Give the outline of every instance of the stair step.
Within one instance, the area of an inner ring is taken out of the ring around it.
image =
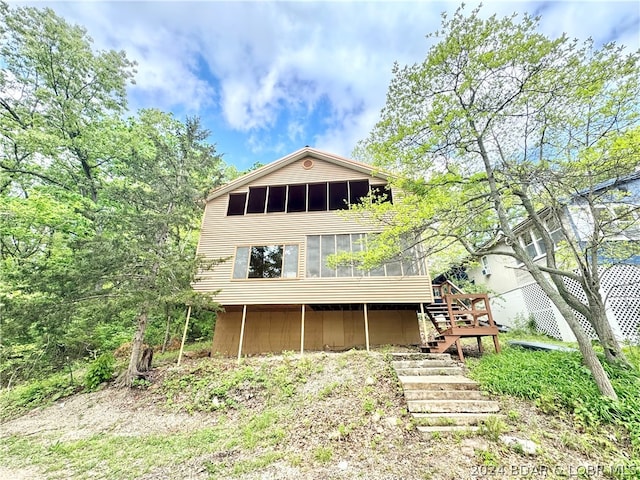
[[[440,413],[418,413],[418,412],[411,415],[420,423],[425,426],[449,426],[456,425],[460,426],[465,425],[478,425],[480,424],[489,417],[496,417],[504,419],[504,415],[497,414],[475,413],[450,413],[446,414]]]
[[[479,429],[479,427],[474,425],[436,425],[434,426],[418,426],[417,429],[419,432],[427,434],[436,433],[447,433],[460,431],[465,432],[477,432]]]
[[[391,353],[391,356],[394,361],[399,360],[451,360],[451,356],[449,354],[435,353],[411,352],[400,352],[396,353]]]
[[[412,412],[437,413],[491,413],[499,411],[499,403],[489,400],[412,400],[407,402],[408,410]]]
[[[476,382],[466,377],[457,375],[436,375],[432,376],[399,376],[399,379],[405,391],[410,390],[478,390],[479,388]]]
[[[419,400],[440,400],[444,399],[459,400],[486,400],[487,398],[481,391],[477,390],[405,390],[404,394],[406,401]]]
[[[410,368],[396,369],[396,373],[400,376],[424,376],[447,375],[463,375],[463,369],[458,366],[446,366],[444,367],[436,367],[432,368],[430,367]]]
[[[393,361],[392,365],[394,369],[417,368],[431,368],[442,367],[457,366],[457,362],[455,362],[450,358],[440,360],[436,359],[418,360],[407,360]]]

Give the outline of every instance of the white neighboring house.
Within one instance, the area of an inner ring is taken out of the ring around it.
[[[574,341],[575,337],[564,319],[548,297],[518,261],[512,257],[490,254],[480,258],[477,266],[468,268],[466,272],[470,281],[484,285],[493,293],[491,304],[495,321],[513,327],[518,321],[528,321],[531,317],[539,330],[553,337],[567,341]],[[636,254],[623,263],[604,268],[601,279],[602,293],[606,305],[608,318],[617,337],[622,340],[640,343],[640,256]],[[627,193],[623,200],[617,195],[608,203],[605,196],[600,210],[605,213],[623,206],[630,211],[624,221],[621,233],[610,240],[624,242],[640,242],[640,171],[629,176],[597,187],[603,191],[613,188]],[[566,208],[566,215],[576,240],[581,243],[592,230],[592,217],[584,201],[577,197]],[[526,219],[515,228],[519,241],[533,258],[542,260],[545,253],[543,244]],[[558,222],[549,218],[547,228],[557,245],[562,236]],[[579,298],[586,299],[580,286],[576,282],[566,281],[568,289]],[[595,338],[595,333],[585,318],[578,314],[578,318],[588,334]],[[494,246],[494,252],[511,248],[504,241]]]

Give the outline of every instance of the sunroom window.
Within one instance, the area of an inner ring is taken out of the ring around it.
[[[360,269],[353,265],[340,265],[332,269],[328,264],[330,256],[340,252],[355,253],[362,251],[366,246],[367,234],[341,234],[339,235],[315,235],[307,236],[306,253],[306,274],[308,278],[321,277],[325,278],[334,277],[350,277],[373,276],[386,277],[424,275],[425,270],[423,264],[418,245],[407,248],[399,260],[389,262],[366,271]]]
[[[300,212],[317,212],[348,209],[350,205],[359,204],[371,194],[377,201],[392,202],[392,194],[388,185],[369,185],[369,179],[365,180],[356,180],[271,186],[262,186],[250,187],[248,193],[229,193],[229,199],[227,215],[259,214],[285,212],[289,213]]]

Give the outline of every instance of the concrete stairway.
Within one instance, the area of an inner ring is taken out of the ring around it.
[[[392,363],[402,385],[409,410],[418,423],[418,430],[425,433],[442,432],[450,432],[458,430],[477,430],[480,423],[490,415],[495,415],[499,410],[498,402],[487,399],[479,390],[478,383],[464,376],[463,368],[451,359],[451,355],[440,353],[394,353]]]

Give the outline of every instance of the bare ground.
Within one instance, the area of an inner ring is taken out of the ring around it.
[[[303,369],[296,363],[300,360],[275,356],[249,359],[240,367],[229,359],[200,359],[187,361],[182,367],[166,366],[157,369],[151,387],[145,390],[125,390],[106,388],[98,392],[76,395],[0,425],[0,479],[133,478],[144,480],[229,478],[248,479],[478,479],[511,478],[580,478],[607,478],[626,459],[626,437],[614,429],[593,433],[581,432],[569,418],[544,415],[531,403],[509,398],[499,398],[505,418],[504,433],[535,442],[538,453],[530,456],[491,438],[492,431],[428,437],[416,431],[395,378],[382,353],[349,352],[308,354]],[[209,392],[219,387],[220,372],[237,373],[239,368],[262,369],[271,376],[292,375],[293,390],[274,393],[256,380],[245,381],[228,390],[228,404],[205,412],[220,399]],[[116,442],[113,452],[99,462],[89,463],[105,445],[95,440]],[[218,378],[199,390],[193,384],[214,371]],[[168,389],[169,381],[188,377],[183,389]],[[212,432],[210,445],[200,440],[189,443],[190,436],[201,439],[204,432]],[[178,438],[186,439],[176,447],[163,447],[163,438],[168,444]],[[156,459],[148,465],[140,465],[149,456]],[[291,370],[280,368],[286,361]],[[124,443],[121,451],[116,447],[119,441]]]

